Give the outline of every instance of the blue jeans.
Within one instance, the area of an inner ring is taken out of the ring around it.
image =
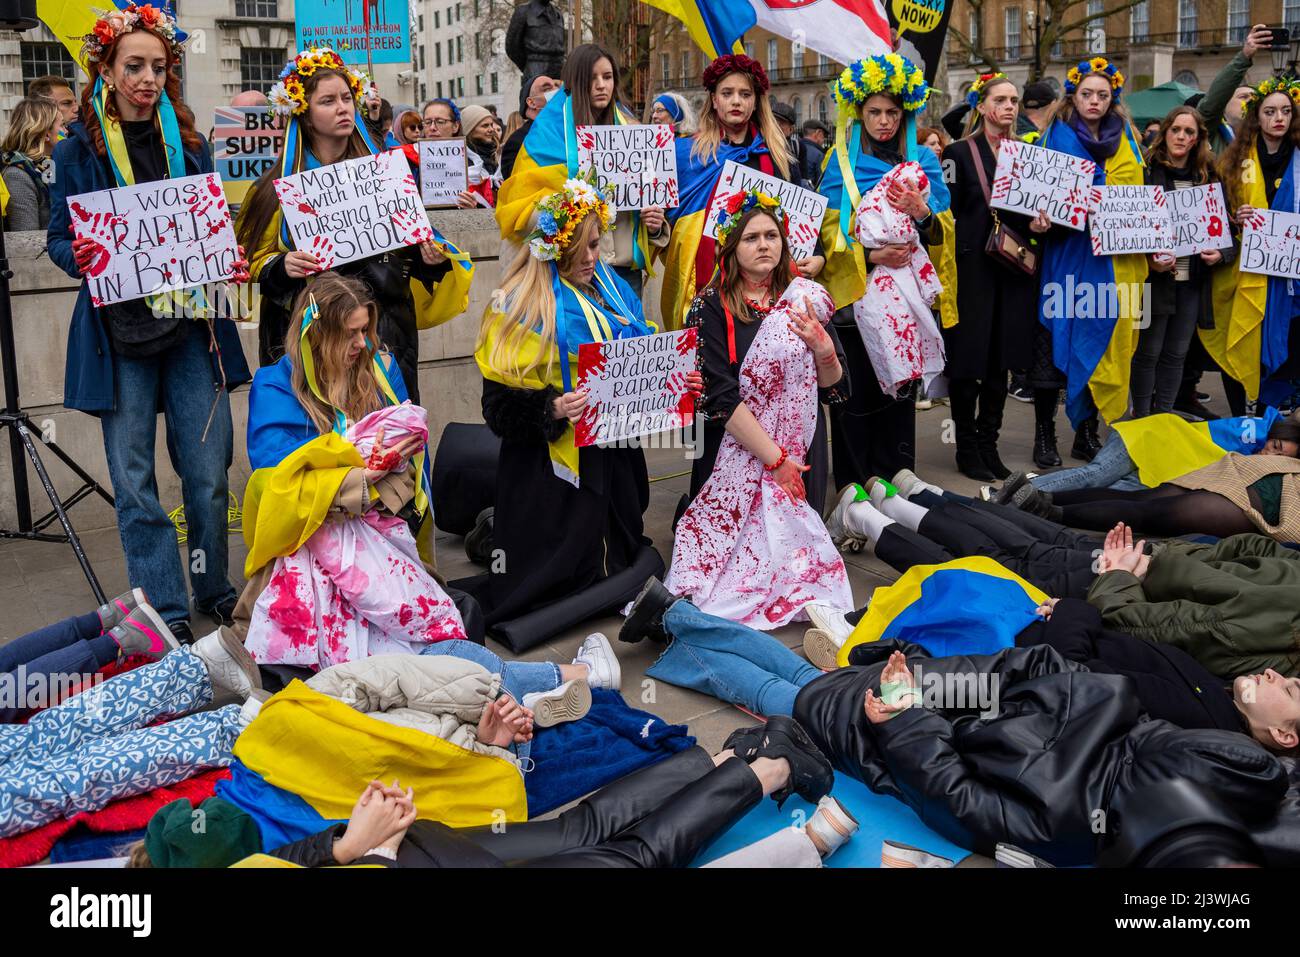
[[[478,663],[492,673],[501,675],[502,687],[521,705],[526,694],[553,691],[562,684],[559,666],[551,662],[531,662],[505,661],[483,646],[467,640],[453,639],[428,644],[420,653],[427,656],[448,655]],[[531,741],[516,746],[516,753],[520,759],[527,758],[531,750]]]
[[[738,623],[705,614],[686,600],[677,600],[664,615],[664,627],[674,639],[659,658],[646,672],[651,677],[707,694],[764,716],[792,715],[796,696],[800,689],[823,673],[772,637]]]
[[[1118,433],[1113,432],[1092,461],[1084,465],[1035,477],[1029,481],[1036,489],[1050,493],[1095,488],[1110,488],[1126,490],[1147,488],[1138,479],[1136,465],[1129,455],[1122,438]]]
[[[102,634],[101,622],[96,612],[72,617],[32,632],[0,647],[0,688],[0,723],[11,723],[31,709],[18,700],[10,700],[6,689],[23,690],[28,677],[36,675],[57,677],[90,675],[116,659],[118,651],[117,642],[110,636]]]
[[[208,354],[209,338],[206,323],[189,320],[190,332],[179,344],[153,357],[131,358],[114,355],[115,410],[101,414],[103,438],[130,584],[145,589],[153,606],[168,623],[187,621],[190,613],[176,530],[159,501],[155,469],[157,413],[163,411],[169,459],[181,480],[187,527],[191,583],[197,608],[207,610],[236,594],[227,577],[228,555],[228,473],[233,457],[233,431],[228,392],[216,393]],[[212,412],[206,440],[202,437]]]

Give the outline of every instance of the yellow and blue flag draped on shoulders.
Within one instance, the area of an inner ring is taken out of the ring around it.
[[[493,366],[492,357],[498,345],[510,330],[496,321],[501,313],[490,305],[484,317],[485,330],[474,357],[484,378],[515,389],[540,390],[551,387],[561,394],[572,391],[577,372],[579,346],[584,343],[603,342],[655,333],[659,331],[656,325],[644,317],[641,301],[626,283],[602,262],[597,263],[593,283],[604,302],[595,301],[559,276],[558,268],[551,262],[552,289],[556,303],[555,342],[549,355],[540,354],[544,344],[537,329],[527,330],[515,355],[509,358],[518,369],[537,366],[523,376]],[[572,423],[567,423],[561,436],[549,444],[551,464],[556,475],[576,487],[580,485],[579,452]]]
[[[579,152],[571,98],[565,90],[555,94],[534,120],[520,148],[510,176],[506,178],[497,192],[495,214],[503,239],[521,245],[532,226],[531,220],[539,203],[548,196],[562,190],[566,181],[584,172],[578,168]],[[638,213],[634,211],[619,216],[631,222],[635,232],[634,265],[641,270],[650,267],[650,248],[647,233]],[[616,104],[613,112],[615,125],[636,125]]]
[[[1091,415],[1093,406],[1109,424],[1128,412],[1129,375],[1143,309],[1143,288],[1148,272],[1147,257],[1140,254],[1094,256],[1088,231],[1060,230],[1061,235],[1048,239],[1042,258],[1039,321],[1051,332],[1054,364],[1067,376],[1067,414],[1076,428]],[[1145,165],[1130,125],[1125,123],[1115,154],[1096,167],[1093,185],[1143,185]],[[1039,145],[1085,159],[1093,159],[1075,132],[1067,123],[1052,121]],[[1062,289],[1080,290],[1085,298],[1076,304],[1077,294],[1068,301]],[[1093,305],[1084,309],[1090,292]]]
[[[1262,417],[1231,417],[1202,422],[1187,422],[1178,415],[1167,413],[1116,423],[1112,426],[1123,440],[1129,456],[1138,469],[1140,482],[1148,487],[1153,488],[1217,461],[1229,452],[1252,455],[1263,445],[1274,422],[1280,418],[1279,410],[1269,407]]]
[[[934,657],[992,654],[1014,645],[1016,635],[1037,618],[1036,610],[1049,596],[989,557],[969,557],[934,565],[912,567],[892,585],[876,588],[867,610],[839,652],[838,663],[845,667],[852,647],[884,639],[895,639],[921,645]]]
[[[468,751],[430,734],[366,715],[296,680],[264,703],[256,719],[241,733],[235,745],[230,779],[218,783],[217,793],[256,819],[266,850],[315,834],[334,823],[346,822],[358,797],[371,780],[393,781],[413,789],[418,818],[463,827],[527,820],[525,789],[519,769],[505,758]]]
[[[819,279],[830,293],[838,310],[861,299],[866,290],[867,269],[866,254],[855,236],[856,210],[863,195],[870,191],[893,166],[862,149],[860,123],[842,114],[838,124],[836,142],[828,156],[818,191],[829,200],[821,231],[822,244],[827,262]],[[938,160],[930,149],[916,149],[914,117],[909,113],[902,135],[905,142],[904,159],[918,162],[928,177],[930,186],[930,208],[940,219],[946,237],[953,232],[951,216],[942,216],[950,209],[951,197]],[[955,296],[955,249],[951,261],[945,264],[943,255],[937,267],[946,292],[948,285],[944,275],[950,275]],[[950,304],[947,296],[940,300],[947,326],[956,321],[955,297]]]
[[[746,31],[756,26],[757,18],[753,7],[745,0],[644,0],[648,5],[662,10],[682,22],[691,38],[700,48],[709,61],[727,53],[743,53],[744,49],[740,39]]]
[[[1238,256],[1231,265],[1215,269],[1212,274],[1215,328],[1198,330],[1202,343],[1221,368],[1243,385],[1249,399],[1254,400],[1260,393],[1261,379],[1280,367],[1287,357],[1290,324],[1300,311],[1300,288],[1292,280],[1241,271]],[[1297,159],[1294,152],[1270,205],[1256,149],[1248,150],[1240,179],[1242,195],[1234,199],[1237,204],[1292,213],[1300,212],[1300,192],[1297,188]]]

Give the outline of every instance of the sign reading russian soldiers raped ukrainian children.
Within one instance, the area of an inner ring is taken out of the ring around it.
[[[93,241],[93,255],[85,275],[94,306],[101,306],[230,279],[239,256],[230,214],[219,175],[208,173],[76,195],[67,198],[75,238]]]
[[[719,211],[726,209],[733,195],[742,192],[758,191],[778,199],[789,218],[788,241],[793,259],[801,260],[813,254],[828,202],[826,197],[773,176],[751,169],[729,160],[725,164],[708,209],[706,219],[706,235],[716,239]]]
[[[469,190],[467,157],[464,138],[419,141],[419,148],[422,198],[424,206],[456,206],[460,194]]]
[[[673,130],[668,125],[588,125],[576,127],[579,172],[595,169],[598,190],[607,197],[616,211],[650,208],[672,208],[678,206],[678,184]]]
[[[1091,246],[1094,255],[1147,254],[1172,251],[1173,247],[1173,226],[1164,191],[1160,186],[1115,185],[1093,187],[1089,213]]]
[[[1173,253],[1179,257],[1194,255],[1207,251],[1231,247],[1232,241],[1222,184],[1217,182],[1199,186],[1165,191],[1173,225]]]
[[[686,375],[696,367],[696,329],[690,329],[596,343],[584,343],[579,348],[579,373],[574,390],[588,392],[588,402],[575,426],[575,440],[578,447],[613,442],[682,427],[689,424],[694,413],[694,397],[686,387]]]
[[[1063,152],[1039,147],[1016,140],[1003,140],[999,152],[994,181],[991,187],[991,206],[995,209],[1026,214],[1032,218],[1040,211],[1044,211],[1052,222],[1080,230],[1085,228],[1091,187],[1096,168],[1096,163]]]
[[[323,269],[408,246],[432,237],[432,230],[404,152],[398,148],[378,154],[344,161],[276,179],[274,184],[295,250],[315,255]]]
[[[1243,220],[1239,262],[1241,271],[1300,280],[1300,215],[1255,207],[1251,216]]]
[[[278,160],[285,136],[280,115],[268,113],[266,107],[220,107],[215,109],[213,131],[214,163],[216,171],[221,177],[229,203],[237,205],[242,203],[252,183]]]

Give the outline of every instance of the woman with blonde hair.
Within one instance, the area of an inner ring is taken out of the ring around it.
[[[5,229],[11,231],[46,229],[50,216],[50,205],[48,179],[52,178],[51,155],[64,130],[60,111],[51,101],[25,98],[16,105],[11,114],[9,127],[0,143],[0,164],[3,168],[3,180],[10,197],[5,212]]]

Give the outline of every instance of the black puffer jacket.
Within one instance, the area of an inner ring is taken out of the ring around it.
[[[1049,645],[1007,649],[993,656],[930,659],[921,647],[889,640],[855,647],[848,667],[821,676],[803,688],[796,699],[795,716],[838,769],[909,805],[929,827],[961,846],[990,856],[998,842],[1010,842],[1059,866],[1091,863],[1104,840],[1106,816],[1116,798],[1143,785],[1182,776],[1209,790],[1250,824],[1273,817],[1286,791],[1286,776],[1279,761],[1244,733],[1213,730],[1186,731],[1142,714],[1131,678],[1095,673],[1063,658]],[[867,721],[863,705],[868,687],[880,694],[880,673],[891,651],[903,650],[913,671],[921,665],[923,690],[934,677],[962,681],[981,676],[998,691],[995,716],[986,719],[975,710],[912,708],[877,726]]]

